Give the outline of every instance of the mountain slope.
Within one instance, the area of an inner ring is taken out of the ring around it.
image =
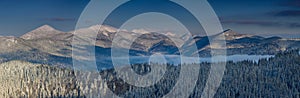
[[[273,55],[283,51],[290,50],[299,49],[300,41],[296,39],[286,39],[278,37],[274,37],[266,38],[260,36],[245,34],[241,34],[237,33],[232,30],[225,30],[225,31],[221,33],[225,36],[226,48],[228,56],[229,55],[241,54],[256,55]],[[210,54],[211,49],[219,49],[219,48],[209,44],[209,42],[208,37],[195,37],[195,42],[198,47],[198,53],[200,53],[200,56],[209,56]]]
[[[32,48],[26,41],[20,38],[14,37],[0,37],[0,54],[3,53],[14,52],[22,50],[27,51],[31,50]]]

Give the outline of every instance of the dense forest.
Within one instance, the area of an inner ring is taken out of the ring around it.
[[[227,62],[226,66],[226,70],[222,81],[220,86],[217,90],[217,92],[214,97],[219,98],[229,97],[227,98],[236,97],[244,98],[247,97],[286,97],[290,98],[295,97],[300,97],[300,71],[298,70],[300,67],[300,57],[298,51],[288,51],[290,52],[281,53],[277,54],[274,58],[266,59],[262,59],[257,62],[252,61],[232,62]],[[168,68],[170,72],[166,72],[166,74],[170,73],[170,75],[165,75],[162,81],[155,85],[151,87],[146,88],[142,88],[131,86],[123,82],[122,81],[120,85],[120,79],[117,83],[118,77],[108,83],[113,85],[112,83],[113,81],[115,85],[119,85],[113,91],[120,96],[129,98],[136,97],[146,97],[151,98],[156,97],[160,97],[167,93],[172,89],[180,71],[180,66],[173,67],[171,64]],[[200,98],[205,85],[208,74],[210,67],[210,63],[202,63],[197,84],[193,92],[190,97],[193,98]],[[142,64],[133,66],[137,66],[132,69],[143,72],[147,72],[147,65]],[[132,91],[124,91],[125,87]],[[188,66],[187,64],[182,66]],[[144,65],[146,67],[140,67]]]
[[[99,72],[75,72],[71,69],[30,63],[21,61],[11,61],[0,64],[0,84],[2,87],[0,90],[0,97],[13,97],[11,98],[20,97],[28,98],[37,97],[95,97],[104,96],[110,90],[120,97],[131,98],[153,98],[162,97],[170,91],[177,81],[180,72],[181,66],[190,66],[188,65],[181,65],[175,66],[167,64],[167,70],[162,79],[155,85],[148,87],[136,87],[128,84],[121,79],[116,77],[116,73],[113,69],[105,70]],[[257,62],[250,61],[234,62],[227,62],[226,68],[223,79],[220,86],[216,91],[215,98],[228,97],[230,98],[235,97],[241,98],[248,97],[282,97],[295,98],[300,97],[300,55],[298,50],[296,51],[289,51],[277,54],[275,57],[268,59],[262,59]],[[210,63],[200,63],[201,67],[197,84],[193,92],[190,96],[192,98],[200,98],[204,88],[210,67]],[[142,75],[151,72],[151,66],[146,64],[130,65],[134,71]],[[83,81],[76,81],[75,74],[81,74]]]

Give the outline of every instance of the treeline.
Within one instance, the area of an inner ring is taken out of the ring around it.
[[[116,72],[112,69],[107,70],[103,70],[99,72],[75,72],[71,69],[47,66],[47,65],[34,64],[20,61],[12,61],[0,64],[0,84],[2,88],[0,88],[0,96],[5,98],[10,97],[14,98],[19,97],[25,98],[46,97],[54,97],[58,98],[73,97],[97,97],[104,96],[111,97],[107,94],[111,91],[120,97],[131,98],[154,98],[161,97],[168,93],[174,86],[177,83],[180,72],[181,66],[190,66],[186,65],[176,66],[168,64],[167,69],[162,79],[156,84],[152,86],[143,88],[130,85],[125,82],[116,76]],[[278,54],[274,57],[269,59],[262,59],[257,62],[250,61],[234,62],[227,62],[226,70],[220,86],[216,91],[217,92],[214,97],[218,98],[229,97],[238,97],[242,98],[247,97],[283,97],[296,98],[300,96],[300,61],[299,50],[295,51],[290,51]],[[200,98],[206,82],[210,68],[210,63],[201,63],[201,68],[199,72],[199,76],[196,87],[194,88],[194,92],[189,96],[192,98]],[[144,75],[155,70],[151,70],[151,66],[160,66],[158,65],[136,64],[129,67],[139,74]],[[75,74],[80,74],[81,81],[76,80]],[[148,82],[143,80],[137,80],[141,81]]]

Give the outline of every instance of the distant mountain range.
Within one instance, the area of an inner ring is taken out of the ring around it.
[[[58,64],[64,65],[72,62],[72,41],[73,37],[77,37],[74,33],[74,31],[68,32],[64,32],[57,30],[52,27],[48,25],[44,25],[32,31],[27,33],[20,37],[0,37],[0,62],[4,62],[14,60],[21,60],[33,62],[37,63]],[[160,53],[170,55],[179,55],[179,49],[182,47],[190,47],[194,42],[197,46],[199,51],[194,51],[194,54],[199,53],[203,57],[210,56],[211,49],[217,49],[221,48],[209,44],[208,36],[201,36],[193,35],[193,38],[188,38],[188,35],[177,36],[169,32],[167,33],[168,37],[159,33],[151,32],[148,33],[135,31],[136,32],[131,31],[121,30],[122,34],[120,36],[121,42],[115,44],[121,49],[130,50],[130,55],[135,56],[141,56],[150,55],[156,53]],[[283,51],[296,49],[300,49],[300,39],[290,39],[275,37],[266,38],[259,36],[245,34],[241,34],[237,33],[232,30],[228,30],[219,33],[224,35],[226,39],[227,51],[228,55],[240,54],[259,55],[272,55]],[[110,52],[112,43],[114,37],[117,33],[118,29],[113,27],[104,25],[103,26],[98,25],[76,30],[76,33],[87,33],[96,30],[101,27],[96,38],[96,44],[95,46],[96,56],[103,56],[105,57],[110,56]],[[138,35],[141,35],[131,44],[130,45],[130,40],[131,40]],[[183,50],[184,53],[189,50]],[[176,39],[171,41],[171,38]],[[192,41],[187,39],[193,39]]]

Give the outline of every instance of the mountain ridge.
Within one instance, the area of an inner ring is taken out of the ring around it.
[[[27,33],[20,37],[0,37],[0,61],[15,60],[19,60],[21,55],[24,60],[30,60],[36,62],[48,62],[47,57],[53,62],[57,61],[65,60],[69,62],[72,57],[72,51],[81,51],[86,49],[90,49],[91,46],[82,46],[82,48],[72,48],[72,42],[74,37],[78,37],[74,32],[64,32],[57,30],[50,26],[45,25],[32,31]],[[172,40],[166,35],[159,33],[152,32],[144,34],[140,34],[135,40],[133,40],[137,35],[133,32],[121,30],[119,31],[123,34],[118,34],[120,42],[114,43],[117,47],[112,48],[118,48],[122,50],[129,50],[131,56],[146,56],[157,53],[161,53],[167,55],[178,55],[181,53],[178,51],[185,52],[191,52],[188,50],[179,50],[183,47],[191,47],[191,45],[196,44],[198,50],[193,52],[194,54],[197,53],[202,57],[210,56],[211,49],[219,49],[219,48],[209,44],[209,36],[194,36],[188,41],[182,38],[174,37],[177,40]],[[242,54],[255,55],[272,55],[283,51],[296,49],[300,49],[300,39],[290,39],[278,37],[273,37],[267,38],[259,36],[246,34],[241,34],[229,29],[223,32],[219,33],[225,35],[226,49],[228,55]],[[93,33],[99,27],[105,27],[105,28],[100,29],[96,38],[96,45],[92,47],[96,47],[96,55],[101,57],[105,57],[110,56],[112,45],[113,40],[118,30],[116,28],[109,26],[103,26],[99,25],[77,30],[75,33],[79,33],[88,34]],[[32,59],[25,59],[27,58],[34,58]],[[175,43],[181,43],[179,45]],[[31,55],[25,55],[27,54],[33,54]],[[7,57],[11,57],[8,60]]]
[[[41,26],[36,29],[33,30],[29,32],[24,34],[25,35],[20,36],[20,38],[27,40],[39,39],[44,38],[50,38],[56,35],[64,33],[64,32],[57,30],[54,28],[46,24],[46,25]]]

